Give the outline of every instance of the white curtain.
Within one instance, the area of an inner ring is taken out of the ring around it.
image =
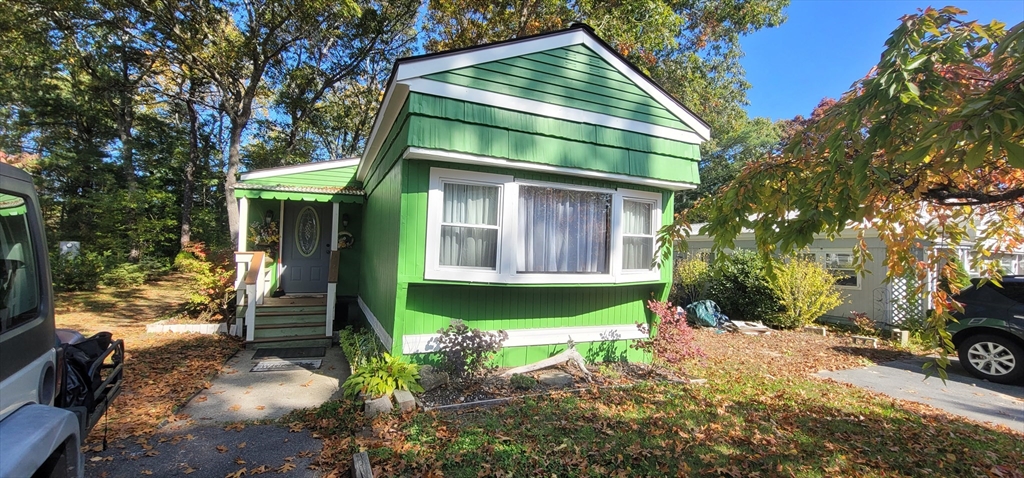
[[[522,272],[573,273],[608,273],[609,255],[609,236],[611,207],[611,194],[528,186],[520,185],[519,190],[519,226],[517,232],[517,271]]]
[[[495,186],[444,183],[440,261],[440,265],[495,269],[497,252],[499,187]]]
[[[654,240],[652,217],[652,203],[624,200],[622,216],[623,228],[623,269],[630,270],[642,269],[646,270],[651,268],[653,258]]]

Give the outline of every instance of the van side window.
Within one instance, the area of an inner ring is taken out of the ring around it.
[[[18,196],[0,193],[0,335],[31,321],[38,316],[41,298],[41,292],[36,259],[28,222],[28,213],[25,200]]]

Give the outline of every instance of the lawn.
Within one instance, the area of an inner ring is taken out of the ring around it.
[[[177,315],[185,298],[187,277],[180,274],[171,274],[133,290],[102,287],[97,291],[85,292],[59,293],[56,298],[56,327],[75,329],[87,336],[100,331],[112,332],[114,339],[124,339],[126,352],[124,389],[108,411],[108,416],[96,426],[90,436],[93,441],[102,436],[106,426],[109,438],[114,439],[151,434],[163,421],[188,418],[174,414],[189,398],[206,386],[207,382],[240,347],[240,343],[230,337],[194,334],[146,333],[146,324]]]
[[[857,367],[902,356],[901,350],[851,347],[848,340],[782,332],[763,337],[717,334],[701,330],[697,338],[710,356],[701,363],[687,364],[691,374],[708,378],[706,385],[651,383],[620,389],[606,389],[519,400],[497,408],[458,414],[430,413],[379,418],[372,423],[372,433],[358,433],[365,420],[351,421],[352,405],[334,402],[306,415],[309,422],[326,439],[321,466],[344,473],[354,451],[366,448],[376,469],[385,476],[699,476],[1020,476],[1020,465],[1024,460],[1024,436],[955,418],[928,407],[895,400],[811,376],[815,371]]]

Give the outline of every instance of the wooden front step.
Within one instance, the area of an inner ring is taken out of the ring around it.
[[[324,328],[325,324],[321,322],[320,324],[305,322],[294,322],[276,323],[268,324],[257,321],[257,325],[255,326],[255,330],[272,329],[304,328],[310,328],[319,326]]]
[[[321,307],[317,309],[307,308],[303,308],[303,310],[266,309],[261,307],[257,307],[256,316],[261,317],[297,316],[318,315],[325,316],[326,312],[326,307]]]
[[[246,349],[268,348],[287,347],[331,347],[331,337],[327,337],[323,335],[310,335],[306,336],[301,336],[282,338],[258,338],[251,341],[246,341]]]
[[[325,324],[321,323],[316,325],[304,324],[299,324],[294,327],[285,327],[287,328],[275,327],[261,328],[258,324],[254,331],[254,338],[275,338],[282,339],[291,337],[316,335],[325,336]]]

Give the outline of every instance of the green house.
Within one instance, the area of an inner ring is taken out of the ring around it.
[[[561,31],[450,52],[403,58],[395,65],[363,156],[358,158],[260,170],[243,174],[235,193],[240,202],[239,288],[249,291],[239,310],[247,339],[255,344],[324,339],[344,321],[366,321],[390,352],[421,361],[437,350],[436,333],[456,318],[483,330],[506,330],[509,336],[499,359],[504,366],[528,363],[562,350],[571,338],[583,354],[597,359],[630,356],[629,341],[644,337],[635,324],[649,321],[646,300],[667,298],[671,281],[671,267],[652,267],[658,228],[672,220],[674,192],[698,185],[699,144],[709,138],[709,127],[583,25]],[[274,258],[254,261],[261,246]]]

